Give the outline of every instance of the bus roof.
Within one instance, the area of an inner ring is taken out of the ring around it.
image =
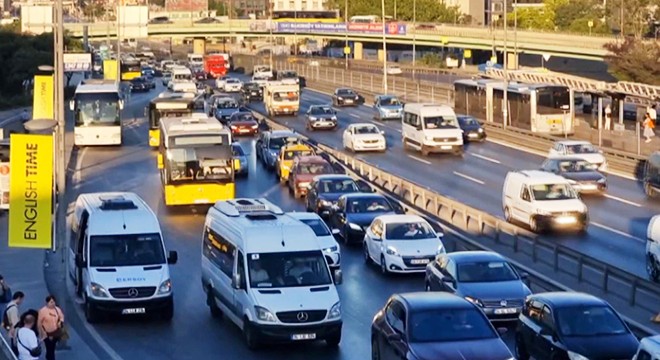
[[[229,129],[226,128],[214,118],[205,117],[187,116],[189,117],[165,118],[161,118],[161,129],[165,137],[196,134],[217,134],[230,133]]]
[[[119,88],[118,83],[114,81],[100,82],[91,82],[83,82],[78,85],[75,92],[76,94],[89,93],[119,93]]]

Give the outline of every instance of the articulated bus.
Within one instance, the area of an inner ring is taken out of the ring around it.
[[[140,61],[137,59],[125,59],[121,61],[120,69],[121,77],[121,81],[130,81],[136,78],[141,76],[141,72],[142,70]]]
[[[151,101],[145,111],[148,112],[144,115],[149,119],[149,145],[154,148],[159,146],[160,140],[160,122],[162,118],[169,117],[184,117],[189,116],[194,112],[196,94],[188,93],[178,93],[166,91],[162,93],[156,98]]]
[[[214,118],[185,117],[187,118],[162,118],[160,126],[161,132],[158,157],[158,167],[160,171],[165,202],[167,206],[176,205],[213,204],[218,201],[231,199],[235,198],[235,169],[241,165],[233,159],[231,131],[223,126]]]
[[[74,126],[74,144],[78,146],[99,145],[122,145],[122,130],[121,111],[124,105],[120,95],[119,84],[113,80],[85,80],[77,86],[74,97],[69,104],[70,110],[74,112],[75,121]]]
[[[508,107],[509,121],[508,125],[533,132],[557,135],[574,134],[574,92],[566,86],[539,84],[525,84],[510,82],[508,89]],[[504,89],[505,83],[500,80],[482,79],[478,80],[458,80],[454,82],[455,98],[455,111],[459,114],[471,115],[477,118],[484,119],[488,122],[502,124],[503,120],[502,112]]]
[[[330,11],[273,11],[273,19],[277,22],[300,22],[335,23],[339,23],[341,20],[339,16],[339,12],[335,10]]]

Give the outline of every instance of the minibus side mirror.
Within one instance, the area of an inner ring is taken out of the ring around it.
[[[173,265],[177,263],[178,261],[178,253],[175,251],[169,251],[168,257],[167,259],[167,263]]]

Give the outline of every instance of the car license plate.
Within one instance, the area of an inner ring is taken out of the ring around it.
[[[239,132],[244,133],[251,131],[248,129],[240,129]]]
[[[495,309],[494,313],[499,315],[504,314],[513,314],[517,313],[517,309],[515,308],[503,308],[501,309]]]
[[[446,145],[441,146],[441,149],[444,150],[448,150],[452,149],[452,146],[448,145],[450,146]]]
[[[467,137],[474,138],[475,138],[479,135],[475,133],[471,133],[467,135],[469,136]]]
[[[576,218],[572,217],[558,217],[555,221],[559,224],[573,224],[577,222]]]
[[[127,309],[123,309],[121,313],[126,315],[129,314],[143,314],[146,312],[145,308],[129,308]]]
[[[316,334],[314,333],[311,333],[307,334],[293,334],[291,337],[292,340],[312,340],[316,339]]]
[[[586,184],[581,186],[581,188],[584,190],[594,190],[598,187],[596,185],[592,184]]]
[[[351,103],[354,101],[352,100],[348,100],[348,99],[344,101],[347,103]]]
[[[429,263],[429,259],[413,259],[412,261],[411,259],[411,264],[427,264]]]

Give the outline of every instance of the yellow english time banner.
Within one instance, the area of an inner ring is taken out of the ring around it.
[[[50,249],[52,245],[52,227],[53,141],[52,135],[18,134],[12,134],[10,138],[10,163],[11,171],[10,175],[9,240],[9,247]]]
[[[54,119],[54,88],[53,75],[36,75],[34,78],[33,112],[32,119]]]

